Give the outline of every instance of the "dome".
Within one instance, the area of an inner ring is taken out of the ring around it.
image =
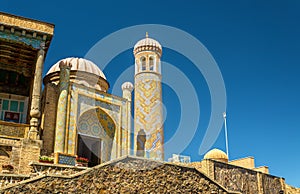
[[[43,82],[45,86],[50,83],[57,85],[59,84],[60,78],[60,65],[64,65],[69,66],[71,67],[70,76],[70,81],[77,84],[82,85],[89,88],[95,89],[100,91],[107,92],[108,88],[109,88],[109,84],[104,74],[97,66],[97,65],[87,59],[70,57],[71,58],[66,58],[59,61],[50,68],[43,80]]]
[[[106,78],[104,74],[98,67],[98,66],[91,61],[86,59],[70,57],[71,58],[66,58],[59,61],[51,67],[47,73],[47,75],[55,72],[59,72],[60,70],[60,69],[59,65],[62,60],[65,64],[71,65],[71,71],[80,71],[89,73],[94,74],[106,80]]]
[[[153,39],[148,37],[148,33],[146,33],[146,38],[143,39],[138,41],[135,45],[134,48],[134,54],[135,54],[141,51],[149,50],[156,51],[161,55],[162,51],[162,47],[160,43],[157,41]]]
[[[228,157],[226,153],[221,150],[217,149],[213,149],[211,150],[205,154],[204,159],[211,159],[223,162],[227,162],[226,163],[228,162]]]
[[[132,83],[130,82],[124,82],[121,87],[123,91],[124,90],[127,90],[132,91],[134,87]]]

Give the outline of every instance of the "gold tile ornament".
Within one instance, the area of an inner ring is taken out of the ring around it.
[[[0,24],[5,25],[12,26],[28,30],[33,31],[35,31],[48,34],[53,35],[54,31],[54,25],[49,23],[39,21],[26,18],[18,16],[16,16],[0,12]]]

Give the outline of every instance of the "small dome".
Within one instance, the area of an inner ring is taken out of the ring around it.
[[[49,71],[48,70],[47,75],[54,72],[59,72],[60,70],[60,69],[59,65],[61,61],[65,63],[66,64],[71,65],[71,71],[79,71],[91,73],[103,78],[104,79],[106,80],[106,78],[103,72],[98,68],[96,64],[95,64],[89,60],[81,58],[77,58],[71,57],[70,58],[66,58],[59,61],[51,67]]]
[[[228,162],[228,157],[226,153],[221,150],[217,149],[213,149],[211,150],[205,154],[204,159],[211,159],[223,162],[227,162],[226,163]]]
[[[161,56],[162,51],[162,47],[160,43],[157,41],[153,39],[148,37],[148,33],[146,33],[146,38],[143,39],[137,42],[134,47],[134,54],[135,54],[141,51],[148,51],[146,50],[157,51]]]
[[[134,87],[132,83],[130,82],[124,82],[121,87],[123,91],[124,90],[126,89],[132,91]]]

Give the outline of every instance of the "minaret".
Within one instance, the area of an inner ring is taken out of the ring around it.
[[[126,114],[127,116],[127,130],[123,130],[122,132],[122,136],[123,140],[125,139],[127,140],[123,143],[122,141],[122,151],[121,155],[130,155],[130,150],[131,128],[131,110],[132,96],[131,94],[133,90],[133,84],[129,82],[124,82],[121,87],[123,92],[123,98],[124,98],[128,101],[126,102],[127,110]]]
[[[160,160],[164,160],[164,138],[163,121],[162,98],[161,75],[161,65],[160,60],[162,53],[162,48],[159,42],[153,39],[148,37],[148,33],[146,33],[146,38],[138,41],[134,47],[135,64],[134,103],[134,152],[137,156]]]

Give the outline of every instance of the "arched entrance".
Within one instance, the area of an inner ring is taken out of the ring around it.
[[[94,108],[83,113],[80,117],[78,121],[78,126],[77,133],[78,137],[77,146],[77,155],[80,157],[84,157],[89,159],[89,166],[94,166],[99,164],[110,160],[115,132],[116,127],[114,122],[111,117],[100,108]]]
[[[137,146],[136,155],[140,157],[145,157],[145,148],[146,138],[146,134],[144,130],[142,129],[138,132],[137,139]]]

